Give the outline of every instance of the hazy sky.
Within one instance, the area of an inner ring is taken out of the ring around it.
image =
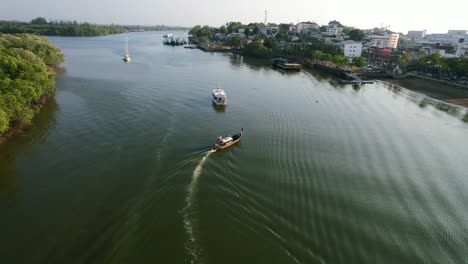
[[[0,20],[12,20],[29,21],[33,18],[40,16],[54,20],[76,20],[80,22],[91,22],[101,24],[132,24],[151,25],[162,24],[169,25],[192,26],[198,24],[214,26],[219,26],[229,21],[239,21],[244,23],[264,21],[264,10],[268,10],[268,22],[287,22],[314,21],[320,24],[325,24],[332,20],[337,20],[346,25],[365,29],[388,24],[391,30],[405,33],[409,30],[420,30],[425,29],[430,33],[445,33],[450,29],[468,29],[468,1],[464,0],[427,1],[417,0],[399,0],[387,1],[365,0],[346,1],[330,0],[317,1],[309,0],[239,0],[235,1],[209,0],[93,0],[0,0]]]

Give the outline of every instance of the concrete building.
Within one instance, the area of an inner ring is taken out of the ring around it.
[[[458,37],[464,35],[468,34],[467,33],[467,30],[448,30],[447,36],[448,35],[454,37]]]
[[[308,32],[310,30],[308,29],[316,30],[320,31],[320,27],[317,23],[311,22],[301,22],[297,24],[295,28],[297,33],[302,34],[305,28]]]
[[[380,48],[393,48],[393,49],[397,48],[398,44],[399,34],[397,33],[393,33],[385,32],[385,33],[377,35],[370,35],[366,37],[371,41],[371,45]]]
[[[430,41],[436,43],[453,44],[457,44],[462,39],[467,40],[468,34],[467,35],[467,30],[449,30],[447,34],[439,33],[435,33],[430,35]]]
[[[361,56],[363,48],[363,44],[360,42],[349,41],[345,41],[341,43],[344,53],[345,56],[351,58],[356,58]]]
[[[329,25],[326,30],[327,35],[340,35],[342,33],[343,29],[343,28],[337,26],[339,25],[334,24],[333,25]]]
[[[422,39],[426,37],[426,30],[421,30],[423,31],[408,31],[408,32],[407,36],[412,39]]]
[[[279,31],[279,27],[262,27],[260,30],[261,34],[267,36],[275,36]]]

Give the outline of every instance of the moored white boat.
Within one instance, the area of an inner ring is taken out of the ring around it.
[[[224,149],[229,147],[240,141],[242,137],[243,129],[242,127],[241,130],[241,131],[233,136],[229,136],[224,138],[221,136],[218,137],[216,143],[213,145],[212,150],[212,151],[216,151]]]
[[[213,90],[212,97],[213,104],[217,105],[218,106],[226,106],[227,104],[227,97],[223,89],[220,88],[220,83],[217,88]]]

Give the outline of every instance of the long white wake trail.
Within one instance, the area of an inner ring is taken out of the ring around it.
[[[188,237],[188,239],[185,246],[188,252],[191,257],[191,263],[199,263],[199,257],[202,250],[198,244],[196,236],[196,231],[193,229],[197,226],[196,211],[196,205],[194,200],[198,187],[198,179],[201,174],[203,166],[205,162],[209,156],[214,151],[208,151],[204,157],[200,161],[196,167],[193,172],[192,179],[187,189],[188,189],[187,195],[185,201],[186,201],[186,205],[182,211],[185,231]]]

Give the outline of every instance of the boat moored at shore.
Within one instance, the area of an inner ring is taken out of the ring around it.
[[[302,67],[302,65],[298,63],[292,63],[288,62],[288,60],[284,58],[277,58],[273,59],[273,66],[279,68],[283,70],[294,71],[300,71]]]

